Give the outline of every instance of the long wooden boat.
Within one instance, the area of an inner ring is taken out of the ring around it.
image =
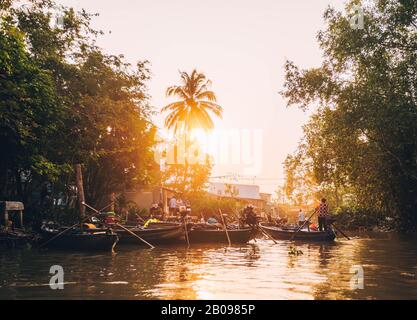
[[[175,242],[180,239],[183,235],[183,228],[181,224],[177,223],[171,223],[166,225],[156,224],[151,224],[149,228],[135,227],[129,227],[128,229],[136,235],[152,244],[171,243]],[[146,245],[128,231],[116,227],[115,231],[119,237],[119,241],[118,245]]]
[[[0,230],[0,250],[5,249],[23,248],[31,245],[34,241],[34,236],[31,234],[27,233],[23,230],[19,229],[16,229],[12,230]]]
[[[188,233],[190,243],[228,243],[228,239],[226,233],[224,229],[212,229],[191,227]],[[239,229],[227,229],[232,244],[240,243],[238,244],[246,243],[255,237],[255,231],[251,228],[243,228]]]
[[[100,229],[94,230],[85,230],[81,232],[79,229],[70,230],[51,240],[51,239],[56,236],[61,232],[65,230],[65,228],[58,228],[50,226],[42,226],[41,230],[42,238],[41,246],[44,242],[48,247],[65,250],[96,251],[112,251],[117,243],[119,239],[116,233],[111,230],[104,230]],[[49,243],[46,242],[52,240]]]
[[[333,241],[336,236],[335,232],[331,229],[327,231],[312,231],[314,230],[309,231],[305,229],[301,230],[296,234],[297,229],[285,229],[281,227],[266,223],[260,223],[259,225],[262,230],[275,239],[286,240],[312,241]]]

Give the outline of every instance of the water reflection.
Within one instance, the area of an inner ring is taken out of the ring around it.
[[[416,242],[397,239],[383,240],[357,238],[350,241],[340,240],[332,244],[314,244],[296,243],[297,249],[303,251],[302,255],[289,255],[291,243],[284,241],[275,244],[264,239],[247,245],[227,247],[220,245],[194,246],[188,250],[181,246],[160,247],[153,250],[141,249],[120,249],[115,253],[90,255],[81,253],[41,252],[26,250],[0,253],[0,299],[23,299],[27,298],[44,299],[206,299],[417,299],[417,255]],[[54,264],[63,265],[65,273],[65,290],[50,290],[49,285],[49,268]],[[362,265],[365,273],[365,290],[350,290],[351,269],[352,265]]]

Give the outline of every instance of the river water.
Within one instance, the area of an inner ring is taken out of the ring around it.
[[[303,252],[298,255],[290,254],[292,244],[286,241],[279,241],[277,245],[268,240],[258,240],[242,246],[205,245],[193,246],[189,249],[180,245],[156,248],[152,250],[141,248],[116,248],[114,253],[89,254],[51,251],[23,250],[0,252],[0,299],[417,299],[417,241],[394,238],[376,239],[355,238],[349,241],[340,239],[331,244],[296,244],[296,249]],[[61,265],[64,271],[64,290],[52,290],[49,285],[51,275],[49,271],[52,265]],[[363,289],[360,288],[361,280],[363,278]]]

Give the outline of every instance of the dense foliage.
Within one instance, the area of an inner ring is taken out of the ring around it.
[[[155,128],[150,120],[151,111],[146,90],[146,81],[150,78],[146,61],[139,61],[135,67],[125,62],[123,56],[108,55],[95,45],[96,38],[101,33],[89,27],[92,16],[85,11],[76,12],[71,8],[59,8],[62,23],[57,25],[50,22],[58,7],[50,0],[32,0],[24,7],[17,1],[1,2],[0,53],[0,200],[21,200],[31,212],[46,212],[52,206],[70,206],[74,195],[74,183],[73,164],[83,163],[85,191],[87,201],[95,206],[103,203],[111,192],[119,192],[134,184],[147,184],[154,180],[153,149]]]
[[[301,71],[292,61],[286,64],[286,82],[283,94],[288,100],[289,105],[300,105],[303,109],[316,104],[317,109],[304,129],[305,135],[296,153],[288,157],[286,163],[288,178],[286,192],[291,196],[300,178],[305,176],[306,190],[316,197],[328,196],[335,205],[341,206],[347,203],[363,209],[364,215],[372,213],[392,219],[395,225],[402,229],[417,229],[417,39],[417,2],[413,0],[374,0],[362,6],[364,14],[364,28],[351,28],[351,13],[345,14],[329,8],[324,15],[328,28],[317,35],[324,54],[324,61],[320,67]],[[347,13],[359,2],[351,0],[347,5]]]

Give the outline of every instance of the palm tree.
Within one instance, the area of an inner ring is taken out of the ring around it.
[[[184,72],[180,72],[182,83],[183,84],[169,87],[166,92],[166,97],[176,97],[180,99],[162,108],[161,112],[169,112],[165,120],[165,126],[169,129],[173,129],[175,134],[178,130],[183,129],[186,134],[196,128],[200,128],[206,131],[213,129],[214,125],[210,113],[220,118],[222,117],[222,107],[216,103],[216,97],[213,91],[210,91],[211,81],[206,79],[205,74],[197,72],[194,68],[191,74]]]

